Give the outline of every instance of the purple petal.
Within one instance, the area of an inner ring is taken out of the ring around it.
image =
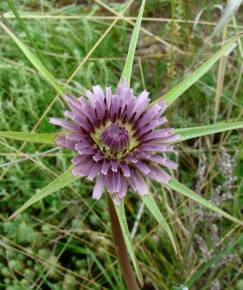
[[[143,91],[136,100],[136,103],[133,110],[133,113],[136,113],[134,120],[137,120],[145,110],[145,109],[147,106],[150,100],[148,98],[149,93],[147,91]]]
[[[118,162],[115,160],[111,160],[111,167],[113,172],[117,172],[118,168]]]
[[[124,90],[126,90],[126,87],[122,84],[121,83],[119,84],[118,85],[115,92],[116,95],[121,95]]]
[[[121,104],[121,116],[123,115],[125,108],[125,106],[126,108],[131,98],[131,94],[129,90],[128,89],[124,89],[124,88],[122,89],[120,94],[118,94],[120,97],[122,101]]]
[[[113,193],[114,192],[113,189],[113,177],[111,173],[109,171],[106,176],[106,182],[105,180],[106,184],[106,187],[109,193]]]
[[[91,90],[86,90],[85,94],[86,94],[87,97],[89,102],[88,102],[94,110],[95,107],[95,101],[97,100],[97,96],[90,91]]]
[[[137,137],[143,136],[146,133],[156,128],[157,127],[162,125],[166,123],[167,121],[168,120],[164,117],[162,118],[156,119],[152,121],[148,124],[138,129],[137,133],[136,134]]]
[[[92,198],[95,199],[99,200],[101,197],[104,189],[105,183],[105,179],[103,175],[99,176],[94,187],[93,191]]]
[[[85,160],[86,160],[87,157],[82,155],[78,155],[76,156],[71,160],[73,164],[73,165],[77,165]]]
[[[82,104],[79,100],[74,98],[70,96],[65,96],[64,98],[69,106],[71,110],[77,112],[82,113]]]
[[[165,128],[167,129],[156,130],[149,133],[148,133],[142,137],[141,136],[141,140],[145,142],[146,141],[152,140],[155,139],[170,137],[174,134],[174,129],[172,128]]]
[[[93,180],[94,178],[100,170],[101,168],[101,163],[95,162],[97,163],[94,163],[92,167],[89,169],[89,173],[87,177],[88,180]]]
[[[93,141],[87,137],[86,139],[85,136],[81,136],[83,137],[81,141],[77,143],[77,148],[83,148],[92,147],[93,145]]]
[[[110,118],[113,120],[116,114],[117,116],[119,109],[121,106],[121,98],[120,100],[119,96],[114,95],[112,99],[110,114]]]
[[[121,162],[120,165],[120,167],[122,171],[124,176],[126,177],[130,177],[130,170],[128,166],[125,162]]]
[[[82,134],[76,133],[67,133],[66,135],[66,139],[71,141],[75,141],[77,142],[81,141],[82,137]]]
[[[92,107],[90,104],[91,103],[88,103],[84,105],[83,110],[84,113],[86,117],[90,120],[91,124],[95,124],[97,121],[97,120],[94,109]]]
[[[153,144],[144,144],[139,147],[139,150],[147,152],[155,151],[160,152],[174,152],[174,147],[172,146],[167,145]]]
[[[146,159],[150,160],[150,158],[151,154],[148,152],[142,152],[139,150],[138,150],[134,152],[134,157],[137,159]]]
[[[76,142],[75,148],[78,152],[78,150],[87,149],[92,149],[93,152],[94,149],[92,148],[92,144],[91,144],[87,141],[83,141],[81,142],[76,143],[78,142]]]
[[[180,135],[172,135],[172,136],[164,138],[154,140],[153,142],[155,142],[159,144],[163,144],[172,143],[177,141],[181,138]]]
[[[69,111],[65,111],[64,114],[64,116],[66,116],[72,119],[75,123],[88,132],[92,131],[93,129],[89,122],[88,123],[87,117],[80,114],[76,115],[78,114]]]
[[[132,173],[130,178],[128,178],[128,181],[131,186],[132,186],[133,190],[138,192],[141,196],[148,194],[149,190],[149,188],[143,177],[135,170]]]
[[[75,150],[75,146],[76,142],[68,140],[66,140],[66,137],[58,136],[57,136],[55,140],[56,144],[61,147],[67,148],[73,150]]]
[[[72,131],[76,132],[75,131],[79,132],[80,131],[80,127],[79,126],[75,124],[59,118],[50,118],[49,122],[55,125],[57,125],[63,128],[68,130]]]
[[[131,154],[130,154],[126,156],[126,160],[127,160],[135,164],[136,163],[139,161]]]
[[[119,193],[120,181],[120,174],[118,172],[114,172],[113,174],[112,172],[112,182],[113,192],[115,192]]]
[[[121,175],[120,178],[120,186],[119,195],[120,199],[124,198],[127,192],[127,182],[125,178]]]
[[[107,175],[108,171],[110,167],[110,161],[109,161],[105,159],[103,162],[102,169],[101,167],[101,172],[103,175]]]
[[[144,163],[140,161],[139,160],[136,164],[135,162],[135,167],[137,167],[140,171],[146,175],[150,172],[150,170],[148,166]]]
[[[96,149],[92,148],[81,148],[80,143],[79,144],[80,148],[79,146],[78,148],[76,144],[75,148],[78,152],[80,155],[93,155],[97,153]]]
[[[153,166],[150,166],[150,174],[149,172],[148,177],[157,181],[160,182],[167,184],[171,178],[171,176],[165,172],[165,171],[160,168],[157,168]]]
[[[104,157],[102,153],[98,151],[93,157],[93,159],[97,162],[103,159],[104,159]]]
[[[72,171],[73,176],[79,176],[84,177],[82,176],[87,176],[90,169],[94,164],[97,164],[91,159],[87,159],[87,162],[83,162],[80,164],[76,166],[75,165]]]
[[[146,112],[138,121],[137,128],[141,128],[142,127],[156,118],[162,114],[166,107],[166,105],[163,101],[162,103],[158,103],[154,105],[149,109]]]
[[[127,117],[127,120],[130,120],[134,114],[133,115],[133,110],[136,103],[136,99],[133,95],[130,99],[130,101],[128,102],[126,110],[124,115]]]
[[[107,87],[106,90],[106,99],[105,97],[106,102],[106,106],[108,113],[110,110],[112,99],[112,91],[110,87]]]
[[[96,104],[96,109],[98,118],[101,122],[102,121],[105,115],[105,107],[103,101],[104,100],[98,100],[100,101],[96,101],[95,106]]]
[[[161,165],[163,165],[168,168],[175,169],[179,168],[177,163],[170,160],[161,156],[155,155],[151,155],[149,159],[150,160],[157,163]]]
[[[98,96],[98,98],[100,98],[104,99],[105,98],[104,93],[100,85],[95,85],[97,86],[93,86],[93,91],[96,96]]]

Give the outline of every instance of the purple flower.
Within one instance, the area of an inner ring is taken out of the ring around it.
[[[50,122],[67,130],[64,135],[56,137],[56,145],[74,150],[78,154],[72,159],[73,167],[72,175],[77,176],[86,177],[90,180],[96,179],[92,197],[99,200],[104,190],[108,191],[114,203],[118,205],[121,199],[125,197],[129,186],[141,195],[145,195],[149,193],[148,179],[152,179],[166,184],[170,179],[170,175],[163,168],[177,169],[177,164],[168,159],[162,154],[175,151],[170,143],[177,140],[178,136],[174,134],[174,128],[161,128],[167,121],[165,117],[161,117],[166,108],[166,103],[162,101],[152,106],[149,106],[150,99],[148,98],[149,92],[143,91],[137,98],[133,94],[134,91],[121,82],[113,95],[111,88],[106,88],[104,92],[100,86],[93,86],[93,92],[87,91],[88,100],[81,96],[78,100],[70,96],[64,97],[71,111],[65,111],[64,115],[72,120],[68,121],[57,118],[51,118]]]

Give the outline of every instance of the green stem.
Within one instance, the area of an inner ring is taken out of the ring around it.
[[[138,290],[140,289],[137,282],[130,263],[125,243],[120,226],[119,222],[114,205],[110,197],[108,195],[108,202],[110,218],[111,222],[112,232],[119,261],[121,269],[123,273],[126,284],[128,290]]]

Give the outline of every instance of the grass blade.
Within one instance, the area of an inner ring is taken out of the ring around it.
[[[194,192],[190,189],[176,180],[177,179],[171,179],[167,185],[170,188],[182,194],[192,200],[218,214],[221,216],[226,218],[234,222],[243,226],[243,222],[217,207],[210,202]]]
[[[179,96],[180,96],[189,88],[195,83],[213,66],[222,56],[226,55],[236,46],[235,42],[243,35],[241,34],[234,37],[231,39],[220,49],[211,57],[180,83],[173,88],[163,96],[157,99],[150,104],[152,105],[162,100],[166,101],[169,105],[170,105],[176,101]]]
[[[120,225],[122,232],[126,245],[127,249],[134,267],[135,271],[139,281],[140,285],[143,285],[143,278],[139,267],[137,262],[135,254],[133,248],[128,227],[125,213],[124,206],[123,202],[121,202],[120,206],[115,206],[116,211],[117,215]]]
[[[144,196],[143,195],[142,199],[145,204],[151,213],[157,221],[164,229],[167,233],[170,239],[174,249],[177,254],[177,250],[176,245],[173,235],[173,234],[168,224],[163,216],[156,203],[151,194],[148,194]]]
[[[54,139],[55,141],[56,134],[54,133],[34,133],[24,132],[6,131],[0,131],[0,137],[11,139],[19,141],[30,142],[55,145],[53,144],[55,144]]]
[[[175,142],[181,142],[190,139],[212,134],[223,132],[229,130],[238,129],[243,128],[243,121],[239,121],[241,122],[224,122],[206,126],[196,127],[187,128],[175,129],[175,133],[181,135],[180,139]]]
[[[133,32],[131,39],[125,64],[122,75],[122,79],[125,79],[127,82],[128,87],[130,84],[131,75],[132,71],[133,64],[135,53],[136,48],[138,40],[139,33],[141,25],[142,18],[146,0],[143,0],[137,19]]]
[[[15,5],[13,1],[14,0],[7,0],[8,5],[9,7],[12,11],[15,16],[17,21],[25,33],[32,46],[34,47],[36,53],[42,62],[43,62],[43,59],[39,51],[37,46],[34,41],[33,41],[31,36],[29,32],[25,23],[19,15],[18,10]]]
[[[59,176],[45,187],[38,192],[25,203],[9,217],[9,219],[13,219],[14,218],[22,212],[32,205],[37,202],[54,192],[65,187],[70,184],[74,181],[80,178],[79,176],[75,176],[71,175],[72,167],[71,167]]]
[[[28,59],[35,67],[38,70],[42,77],[46,79],[54,88],[60,95],[64,95],[64,89],[63,85],[58,82],[46,68],[38,58],[35,54],[33,54],[29,48],[9,29],[2,21],[0,21],[0,25],[4,31],[8,34],[20,49],[25,55]]]

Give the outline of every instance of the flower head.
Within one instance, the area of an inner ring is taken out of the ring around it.
[[[174,132],[174,128],[161,128],[167,121],[165,117],[161,117],[166,108],[166,103],[162,101],[152,106],[149,106],[150,99],[148,97],[149,93],[145,90],[137,97],[133,96],[133,91],[124,84],[126,83],[120,83],[113,95],[111,88],[106,88],[104,92],[100,86],[94,86],[92,92],[87,90],[87,99],[83,97],[77,99],[67,96],[65,99],[71,111],[65,111],[64,115],[72,120],[70,121],[51,117],[50,122],[67,130],[64,135],[56,137],[56,143],[60,146],[74,150],[78,154],[72,159],[73,167],[72,175],[86,177],[90,180],[96,179],[92,197],[99,200],[105,188],[109,193],[115,204],[119,204],[120,200],[125,197],[129,186],[141,195],[146,195],[149,191],[148,179],[156,180],[163,183],[167,183],[170,179],[169,175],[163,168],[167,168],[176,169],[178,165],[161,154],[174,151],[173,146],[169,144],[179,138]]]

